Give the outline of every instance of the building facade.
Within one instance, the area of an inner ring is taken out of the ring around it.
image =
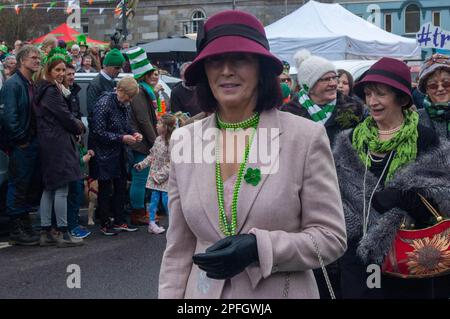
[[[401,36],[410,37],[414,37],[419,30],[421,25],[430,22],[434,25],[446,30],[450,30],[450,0],[409,0],[405,1],[391,0],[381,0],[377,1],[361,0],[345,0],[343,1],[336,1],[348,10],[357,15],[376,24],[376,25],[385,30]]]
[[[197,32],[199,20],[203,20],[220,11],[233,8],[233,3],[236,9],[243,10],[252,13],[261,20],[264,26],[274,22],[297,9],[308,0],[235,0],[230,0],[226,1],[220,0],[201,0],[197,1],[179,0],[158,1],[146,0],[141,0],[138,5],[135,16],[132,20],[127,22],[128,35],[127,39],[132,45],[144,43],[173,36],[178,36]],[[83,32],[88,33],[91,38],[108,41],[110,36],[115,32],[116,28],[120,28],[122,24],[120,20],[111,14],[107,15],[99,15],[94,13],[90,16],[89,13],[82,18]],[[92,6],[102,6],[96,0]],[[332,0],[320,2],[334,2]]]

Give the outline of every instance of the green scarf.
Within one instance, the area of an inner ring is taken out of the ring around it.
[[[386,182],[392,179],[395,172],[403,166],[415,160],[417,155],[417,148],[418,132],[417,128],[419,119],[418,113],[411,111],[404,111],[405,119],[404,123],[399,131],[395,133],[391,139],[386,141],[380,141],[378,137],[378,129],[375,122],[371,116],[368,117],[355,128],[352,139],[352,144],[357,152],[359,157],[363,163],[370,167],[371,163],[367,158],[367,146],[370,151],[377,153],[387,153],[395,150],[395,154],[390,165],[386,178]]]
[[[426,96],[423,102],[423,104],[427,112],[432,120],[441,121],[446,121],[447,123],[447,132],[450,132],[450,121],[446,119],[449,117],[450,109],[450,103],[433,103],[430,101],[428,96]]]
[[[139,83],[149,95],[152,101],[154,109],[159,113],[162,112],[162,108],[161,103],[159,98],[157,98],[152,87],[147,83],[144,81],[140,81]]]
[[[305,89],[301,89],[298,94],[300,104],[307,110],[310,116],[313,121],[318,122],[325,124],[331,116],[336,106],[336,101],[333,103],[327,104],[321,107],[314,103],[310,98],[307,93]]]

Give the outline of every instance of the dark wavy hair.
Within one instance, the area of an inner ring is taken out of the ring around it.
[[[282,95],[281,88],[278,76],[274,70],[270,66],[271,64],[264,57],[258,56],[259,62],[259,79],[257,89],[258,94],[256,107],[256,111],[260,112],[281,106],[282,102]],[[209,85],[206,75],[203,70],[204,75],[201,81],[197,83],[195,91],[196,93],[196,99],[198,104],[202,111],[212,113],[216,111],[218,107],[218,103],[213,94]]]

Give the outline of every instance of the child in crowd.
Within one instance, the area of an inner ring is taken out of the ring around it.
[[[150,166],[150,170],[146,186],[147,189],[151,189],[151,196],[149,208],[149,220],[148,233],[161,234],[166,230],[162,227],[157,225],[155,219],[156,211],[161,198],[163,205],[168,215],[168,182],[170,166],[170,162],[169,143],[172,132],[176,129],[178,121],[177,116],[170,114],[162,115],[157,124],[157,131],[159,136],[157,137],[149,155],[145,159],[134,166],[138,171]]]
[[[88,237],[92,233],[87,230],[79,225],[79,211],[80,207],[83,202],[84,188],[84,179],[75,181],[69,183],[68,206],[68,211],[67,215],[68,223],[68,228],[72,236],[79,238],[84,238]],[[84,175],[86,176],[86,165],[94,155],[94,150],[88,150],[83,146],[80,135],[77,139],[80,158],[80,167]]]

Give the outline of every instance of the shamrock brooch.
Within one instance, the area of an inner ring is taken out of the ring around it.
[[[244,178],[247,183],[252,185],[255,186],[260,182],[261,178],[261,172],[259,168],[251,169],[253,168],[248,168]]]

